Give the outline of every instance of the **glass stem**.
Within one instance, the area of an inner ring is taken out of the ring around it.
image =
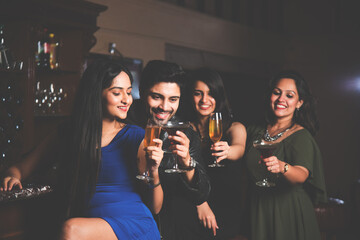
[[[175,162],[174,166],[174,169],[178,169],[177,155],[173,155],[174,159],[174,164]]]

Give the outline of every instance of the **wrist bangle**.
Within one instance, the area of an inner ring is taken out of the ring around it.
[[[157,184],[150,184],[149,182],[149,187],[153,189],[161,185],[161,184],[160,180]]]
[[[190,155],[189,166],[187,167],[182,166],[181,169],[189,171],[194,169],[196,167],[197,163]]]
[[[186,169],[185,167],[185,170],[191,170],[195,168],[196,166],[196,162],[190,155],[189,165]]]
[[[196,166],[196,162],[191,156],[190,158],[190,162],[189,167],[191,168],[195,168]]]

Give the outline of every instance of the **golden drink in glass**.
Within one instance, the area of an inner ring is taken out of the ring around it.
[[[153,139],[159,138],[161,130],[161,127],[155,124],[148,123],[145,129],[145,134],[143,142],[144,147],[154,146],[155,144],[153,141]],[[138,179],[143,180],[150,181],[153,179],[149,176],[148,171],[147,169],[143,174],[140,174],[136,176]]]
[[[154,144],[153,139],[159,138],[161,129],[161,127],[157,126],[153,126],[149,125],[151,126],[147,126],[145,130],[144,145],[144,147],[153,146],[155,145],[155,142]]]
[[[211,114],[209,118],[209,136],[211,140],[215,143],[220,141],[222,137],[223,131],[222,121],[222,117],[221,112],[215,112]],[[214,157],[215,159],[213,164],[208,165],[208,167],[224,167],[224,165],[218,163],[216,157]]]

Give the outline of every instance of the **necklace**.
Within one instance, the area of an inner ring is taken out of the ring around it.
[[[208,133],[207,135],[205,130],[205,134],[203,135],[200,130],[199,126],[196,124],[194,124],[197,131],[199,135],[201,142],[206,142],[209,138]]]
[[[283,131],[279,133],[272,137],[270,135],[267,129],[266,130],[265,134],[264,135],[264,139],[267,141],[274,141],[278,139],[286,132],[293,127],[294,123],[292,123],[290,127],[287,128]]]

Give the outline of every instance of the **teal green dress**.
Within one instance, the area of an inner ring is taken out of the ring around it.
[[[255,185],[256,181],[261,180],[266,172],[265,168],[259,163],[260,159],[260,154],[252,145],[252,141],[264,134],[265,127],[254,126],[247,128],[248,134],[247,148],[245,158],[250,175],[251,181],[250,213],[251,235],[251,240],[314,240],[321,239],[318,225],[314,210],[314,204],[327,201],[321,154],[315,140],[307,130],[303,129],[293,133],[282,141],[273,154],[280,160],[288,163],[293,166],[296,165],[302,166],[309,170],[309,176],[305,183],[295,185],[290,183],[280,174],[274,174],[270,173],[270,180],[275,181],[276,187],[259,187]]]

